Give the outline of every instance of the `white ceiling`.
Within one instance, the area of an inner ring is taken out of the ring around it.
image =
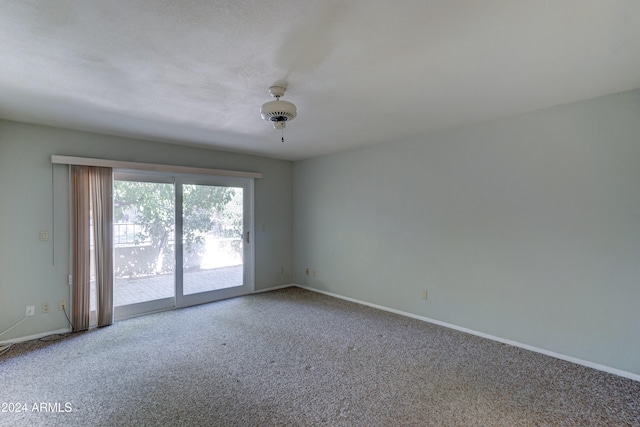
[[[640,87],[640,0],[308,0],[0,0],[0,118],[257,154],[294,161],[367,144],[398,140],[431,131],[497,118]],[[298,106],[298,117],[287,125],[283,144],[279,133],[259,117],[260,104],[271,100],[267,88],[277,82],[289,85],[284,99]]]

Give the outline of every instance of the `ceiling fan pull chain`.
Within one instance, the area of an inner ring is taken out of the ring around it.
[[[282,131],[282,135],[281,140],[283,144],[284,142],[284,127],[280,130]]]

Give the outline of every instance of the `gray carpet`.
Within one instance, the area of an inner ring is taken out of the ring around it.
[[[163,425],[219,426],[322,425],[364,426],[429,425],[476,426],[561,425],[640,426],[640,383],[471,335],[296,288],[292,288],[179,310],[165,312],[119,322],[113,326],[51,342],[34,341],[17,345],[0,358],[0,403],[26,403],[26,413],[0,413],[1,426],[130,426]],[[34,412],[33,404],[44,404],[50,412]]]

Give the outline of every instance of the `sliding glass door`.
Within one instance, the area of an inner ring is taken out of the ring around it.
[[[251,293],[253,289],[253,254],[251,238],[252,224],[253,180],[246,178],[177,175],[116,171],[114,183],[114,303],[116,319],[176,307],[183,307]]]
[[[114,244],[114,302],[115,318],[128,317],[142,313],[156,311],[173,307],[175,303],[175,194],[173,178],[150,174],[137,174],[116,172],[113,186],[114,216],[113,234]]]
[[[180,256],[177,261],[181,267],[177,282],[177,305],[183,306],[201,303],[251,293],[253,276],[251,246],[251,191],[249,180],[241,179],[200,177],[196,180],[192,177],[178,178],[177,184],[181,223],[177,224],[182,234]]]

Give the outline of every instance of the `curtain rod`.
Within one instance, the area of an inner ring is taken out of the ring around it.
[[[90,166],[107,167],[118,169],[142,170],[151,171],[192,174],[210,175],[251,178],[262,178],[262,173],[214,169],[158,164],[143,163],[79,157],[56,155],[51,155],[51,162],[54,164],[60,164]]]

